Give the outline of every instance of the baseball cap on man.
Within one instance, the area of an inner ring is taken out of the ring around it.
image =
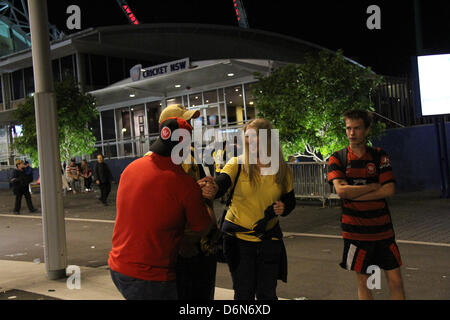
[[[166,119],[174,117],[183,119],[187,121],[191,120],[191,119],[199,117],[201,111],[197,110],[189,110],[184,107],[184,106],[178,104],[176,105],[172,105],[167,107],[163,110],[162,111],[159,120],[160,125]]]
[[[172,150],[178,143],[182,141],[182,137],[180,137],[179,141],[172,141],[172,135],[176,129],[187,129],[191,134],[192,130],[192,126],[185,120],[177,117],[170,117],[162,122],[160,125],[159,137],[157,139],[150,147],[150,151],[154,152],[162,156],[166,156],[167,157],[171,155]]]

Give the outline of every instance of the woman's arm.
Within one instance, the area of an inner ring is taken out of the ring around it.
[[[232,184],[232,183],[231,179],[229,175],[225,173],[221,173],[215,180],[216,183],[218,187],[218,191],[215,196],[215,199],[222,197],[228,190]]]
[[[296,202],[294,190],[291,190],[291,191],[287,193],[282,195],[279,201],[275,202],[274,207],[274,211],[276,215],[282,216],[286,216],[291,213],[294,209],[296,205]]]

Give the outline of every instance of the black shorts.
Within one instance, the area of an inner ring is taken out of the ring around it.
[[[367,274],[367,268],[374,265],[384,270],[391,270],[400,267],[402,264],[400,253],[394,238],[375,241],[359,241],[347,239],[344,239],[344,245],[343,258],[340,266],[345,269]]]

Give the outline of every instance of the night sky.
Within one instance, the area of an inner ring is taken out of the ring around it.
[[[274,32],[312,42],[332,50],[343,49],[345,55],[381,74],[401,76],[410,74],[410,57],[416,54],[416,48],[413,0],[403,0],[369,1],[363,0],[341,1],[243,0],[250,28]],[[232,0],[192,0],[166,1],[129,0],[127,1],[140,23],[199,23],[238,26]],[[81,28],[129,24],[116,0],[54,0],[48,2],[50,23],[54,24],[62,31],[68,34],[73,33],[66,26],[67,17],[66,8],[73,3],[81,7]],[[450,0],[434,0],[432,1],[421,1],[422,17],[423,47],[430,53],[441,53],[450,52]],[[381,10],[381,30],[369,30],[366,26],[366,20],[370,17],[366,12],[368,5],[377,4]]]

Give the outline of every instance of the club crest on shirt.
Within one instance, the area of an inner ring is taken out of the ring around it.
[[[391,167],[390,160],[388,156],[383,156],[380,161],[380,169],[384,168]]]
[[[171,136],[171,132],[170,128],[166,127],[163,127],[161,130],[161,138],[164,140],[168,140]]]
[[[368,176],[372,176],[376,175],[376,167],[374,163],[368,163],[366,166],[366,171]]]

